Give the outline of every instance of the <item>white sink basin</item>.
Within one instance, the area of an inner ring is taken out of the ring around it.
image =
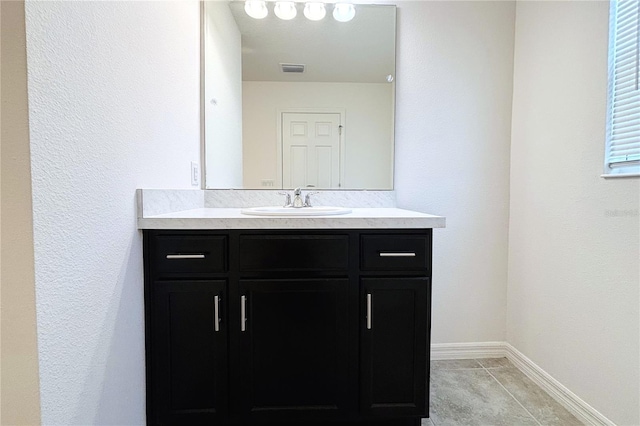
[[[242,208],[241,213],[246,215],[267,216],[314,216],[339,215],[351,213],[352,210],[347,208],[322,206],[314,207],[305,207],[299,208],[275,206],[270,206],[268,207],[259,207],[243,209]]]

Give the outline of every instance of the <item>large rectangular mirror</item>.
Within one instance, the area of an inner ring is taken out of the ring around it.
[[[354,189],[393,190],[396,8],[391,5],[354,5],[355,15],[345,23],[334,17],[335,4],[324,4],[325,16],[318,21],[306,18],[305,3],[295,2],[292,8],[279,10],[280,15],[296,15],[291,20],[280,19],[274,12],[275,2],[268,1],[253,14],[266,16],[258,20],[247,13],[244,1],[208,1],[203,4],[203,60],[204,166],[205,188],[288,189],[297,187],[321,189]]]

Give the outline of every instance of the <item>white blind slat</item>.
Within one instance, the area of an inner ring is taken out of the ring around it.
[[[632,60],[636,58],[631,58],[623,63],[618,63],[618,68],[614,74],[614,81],[617,86],[619,84],[627,79],[631,78],[631,79],[635,78],[636,69],[636,65],[637,61]]]
[[[626,127],[617,128],[614,141],[615,140],[626,138],[628,134],[635,133],[639,131],[637,126],[630,126]]]
[[[626,156],[631,155],[636,155],[640,154],[640,148],[633,148],[631,149],[614,149],[609,152],[610,157]]]
[[[620,125],[616,127],[616,132],[621,135],[623,135],[630,132],[640,131],[640,125],[637,124],[639,123],[635,123],[631,122],[632,123],[627,123],[623,125]]]
[[[637,105],[631,104],[633,105],[621,106],[614,111],[612,124],[616,124],[632,122],[634,120],[640,120],[640,112],[638,109]]]
[[[637,33],[637,26],[635,22],[629,22],[624,26],[618,28],[615,35],[617,40],[620,43],[614,47],[618,50],[624,45],[628,42],[629,38]]]
[[[609,161],[609,167],[615,167],[617,163],[625,163],[625,165],[633,167],[637,167],[638,164],[640,164],[640,154],[633,156],[629,156],[611,157]]]
[[[630,150],[628,151],[612,153],[610,157],[611,158],[610,162],[630,161],[640,157],[640,150]]]
[[[623,139],[615,142],[618,142],[611,147],[610,154],[625,154],[629,152],[640,152],[640,147],[634,144],[632,138]],[[634,136],[637,138],[639,135]]]
[[[633,59],[637,57],[638,52],[637,45],[637,34],[633,34],[633,37],[629,40],[625,46],[621,46],[620,49],[616,53],[618,59],[619,64],[620,60],[630,58],[628,59]]]
[[[615,103],[613,113],[614,121],[619,117],[623,115],[628,116],[632,116],[637,114],[640,110],[638,107],[638,98],[636,95],[624,100],[620,100]]]
[[[628,20],[622,24],[617,26],[616,31],[615,33],[617,37],[622,38],[626,36],[628,34],[636,31],[636,27],[634,26],[635,22],[635,20]]]
[[[639,130],[640,130],[640,124],[636,122],[630,121],[626,121],[628,122],[623,122],[615,126],[617,132],[621,133],[620,134],[632,131]]]
[[[620,72],[625,72],[625,67],[636,62],[636,58],[638,57],[638,46],[633,46],[633,48],[628,50],[628,52],[620,54],[620,53],[616,55],[616,74]]]
[[[638,93],[633,93],[636,91],[631,91],[627,93],[616,93],[620,99],[619,102],[640,102],[639,98]]]
[[[616,28],[616,35],[617,39],[624,41],[625,37],[629,34],[637,32],[637,29],[635,20],[630,20]]]
[[[635,85],[634,86],[630,86],[616,87],[616,93],[620,95],[625,95],[628,93],[639,93],[638,96],[640,96],[640,94],[636,88]]]
[[[625,22],[629,20],[634,20],[635,9],[635,5],[634,1],[618,1],[617,13],[618,17],[618,22]]]
[[[636,97],[640,96],[640,91],[636,88],[636,84],[635,80],[631,79],[631,80],[627,81],[622,84],[618,85],[617,90],[613,91],[615,96],[625,96],[626,98],[631,97]]]

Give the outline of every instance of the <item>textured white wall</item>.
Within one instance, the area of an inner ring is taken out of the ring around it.
[[[199,159],[199,15],[198,2],[27,2],[26,14],[36,287],[37,317],[43,423],[51,425],[88,424],[145,424],[142,236],[136,229],[135,189],[141,187],[190,188],[190,161]]]
[[[24,1],[1,1],[0,6],[1,24],[0,49],[1,75],[1,138],[2,142],[1,159],[1,258],[0,334],[1,338],[0,403],[0,425],[35,425],[40,423],[40,409],[36,320],[31,178],[30,167],[27,87],[27,69]]]
[[[392,183],[393,148],[391,144],[393,137],[393,93],[391,84],[361,83],[296,83],[244,81],[243,86],[243,112],[244,188],[261,188],[261,179],[276,179],[277,128],[277,109],[296,108],[341,108],[346,110],[345,137],[345,175],[344,188],[391,189]]]
[[[206,184],[207,188],[241,188],[243,176],[242,143],[242,90],[241,35],[227,2],[207,1],[204,6],[204,14],[205,96],[205,162]]]
[[[398,12],[398,53],[396,127],[396,160],[395,176],[398,206],[447,216],[447,229],[434,231],[432,343],[495,341],[504,341],[505,335],[509,190],[509,167],[515,4],[511,2],[479,2],[400,2]]]
[[[608,2],[564,2],[518,2],[517,13],[512,155],[507,338],[509,342],[575,393],[618,425],[640,425],[639,400],[640,320],[639,229],[640,179],[605,180],[601,178],[604,151],[607,81]]]
[[[638,180],[600,180],[606,81],[606,4],[602,2],[519,2],[513,124],[512,168],[509,174],[515,7],[511,2],[400,2],[399,9],[397,94],[396,186],[399,206],[448,216],[447,229],[435,231],[433,343],[504,340],[506,323],[508,341],[604,414],[620,424],[638,424],[638,271],[622,264],[638,260]],[[36,283],[43,424],[144,424],[144,351],[141,238],[135,227],[135,187],[189,188],[189,162],[199,157],[199,4],[190,2],[27,2],[27,16]],[[549,153],[579,154],[579,163],[549,159]],[[507,293],[507,253],[510,285]],[[506,248],[510,223],[510,251]]]

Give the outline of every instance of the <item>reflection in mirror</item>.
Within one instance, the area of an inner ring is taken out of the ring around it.
[[[326,4],[326,17],[317,21],[306,19],[303,3],[295,3],[295,16],[287,21],[274,15],[274,2],[267,2],[267,16],[261,19],[251,18],[245,10],[245,1],[209,1],[204,3],[203,28],[203,79],[205,174],[206,188],[285,189],[300,187],[323,189],[393,189],[393,155],[395,78],[395,5],[355,5],[355,14],[351,20],[340,22],[333,16],[334,4]],[[344,10],[343,17],[351,14],[352,10]],[[293,10],[278,13],[293,15]]]

